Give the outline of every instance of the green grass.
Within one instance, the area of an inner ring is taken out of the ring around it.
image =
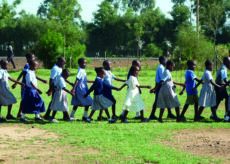
[[[185,116],[189,119],[187,123],[177,123],[173,120],[167,120],[167,111],[164,115],[165,121],[163,124],[153,121],[149,123],[142,124],[138,121],[130,119],[135,116],[135,113],[130,112],[128,116],[130,123],[128,124],[121,124],[119,120],[116,124],[108,124],[107,121],[100,122],[94,121],[90,124],[79,121],[75,122],[65,122],[61,121],[57,124],[52,124],[47,122],[44,124],[38,124],[33,121],[34,115],[28,115],[31,119],[31,124],[42,129],[57,133],[59,137],[57,141],[59,146],[71,145],[75,149],[86,149],[91,148],[96,149],[101,153],[95,154],[90,154],[84,155],[84,161],[96,161],[102,163],[219,163],[224,162],[220,159],[212,159],[208,157],[197,157],[178,149],[173,149],[160,142],[164,140],[173,140],[173,135],[177,135],[172,131],[186,129],[220,128],[229,128],[230,124],[222,123],[215,123],[208,119],[211,113],[210,109],[205,109],[203,116],[207,117],[206,121],[211,123],[201,122],[203,123],[194,123],[192,120],[194,113],[193,106],[190,106]],[[154,86],[155,71],[142,69],[139,75],[139,83],[142,85],[150,85]],[[149,117],[155,96],[154,94],[149,94],[149,89],[142,89],[142,98],[146,106],[145,113],[145,117]],[[112,91],[117,101],[117,116],[122,112],[122,107],[126,94],[126,89],[121,90],[120,92]],[[47,108],[51,98],[44,94],[48,88],[48,84],[44,84],[39,82],[37,87],[43,91],[42,97]],[[19,86],[14,90],[12,90],[18,101],[19,102],[13,106],[12,112],[15,117],[19,107],[20,97],[20,88]],[[129,68],[119,68],[112,71],[117,77],[125,79]],[[184,75],[185,71],[175,71],[172,74],[174,80],[180,82],[184,82]],[[36,71],[38,76],[48,80],[49,78],[50,70],[41,69]],[[95,72],[92,70],[87,70],[88,79],[93,80],[95,79]],[[77,118],[81,118],[83,113],[83,108],[79,108],[75,115]],[[70,81],[74,82],[77,70],[71,70],[72,73],[69,79]],[[218,110],[218,115],[223,118],[224,114],[223,103]],[[178,96],[182,105],[181,110],[186,99],[186,93],[182,96]],[[11,75],[14,79],[18,76],[20,72],[12,72]],[[6,107],[2,107],[2,115],[6,116]],[[114,81],[114,86],[120,87],[122,83]],[[202,76],[203,72],[196,72],[196,74],[199,78]],[[32,155],[24,158],[36,159],[36,156]],[[58,113],[56,118],[61,119],[62,117],[62,113]],[[177,86],[176,90],[177,95],[181,89],[182,88]],[[21,123],[17,120],[8,123],[10,124]],[[98,113],[97,111],[92,119],[96,120]],[[72,100],[70,94],[68,97],[69,102]],[[48,142],[52,143],[53,139],[49,139]],[[155,115],[159,116],[159,110]],[[72,110],[72,106],[70,106],[70,113]],[[67,89],[72,89],[69,85]],[[173,108],[173,113],[175,113]]]

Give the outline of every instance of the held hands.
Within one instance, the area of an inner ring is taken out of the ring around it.
[[[147,89],[151,89],[153,87],[149,85],[146,86]]]
[[[75,92],[70,92],[72,96],[75,96]]]
[[[183,95],[184,91],[183,89],[179,94],[179,95]],[[193,87],[193,89],[194,89],[194,88]]]
[[[150,90],[150,93],[152,93],[156,94],[156,88],[154,88]]]
[[[47,84],[49,82],[47,80],[43,80],[43,83]]]
[[[13,89],[15,89],[17,85],[15,82],[12,86]]]
[[[23,83],[20,84],[22,85],[20,86],[25,87],[25,84]]]
[[[45,93],[49,96],[52,94],[52,91],[49,90]]]

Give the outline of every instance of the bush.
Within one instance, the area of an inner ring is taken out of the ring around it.
[[[144,55],[146,57],[157,57],[161,56],[163,51],[158,47],[155,45],[155,44],[151,43],[147,45],[147,49],[145,50]]]

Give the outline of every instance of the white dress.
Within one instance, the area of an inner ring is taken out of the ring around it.
[[[69,109],[68,100],[66,91],[65,91],[62,89],[67,87],[66,86],[64,78],[60,75],[58,77],[57,75],[56,81],[57,85],[56,83],[56,89],[52,100],[50,109],[54,111],[68,111]]]
[[[16,99],[12,93],[11,94],[10,88],[8,83],[8,79],[10,76],[6,70],[2,69],[0,69],[0,105],[5,106],[12,105],[10,104],[15,104],[17,102]]]
[[[202,88],[200,94],[198,105],[202,107],[212,107],[216,106],[216,97],[214,87],[210,82],[210,80],[214,80],[213,79],[211,72],[209,70],[205,70],[204,75],[203,73],[202,79],[204,83],[202,86]]]
[[[139,85],[137,78],[133,76],[130,76],[127,82],[126,83],[128,86],[126,98],[124,102],[123,109],[124,110],[136,112],[138,112],[144,109],[145,107],[144,103],[140,95],[139,88],[136,86],[140,86]]]
[[[164,82],[162,82],[162,85],[159,91],[157,102],[157,108],[172,108],[179,107],[180,105],[180,103],[176,94],[174,90],[174,86],[171,74],[169,70],[165,69],[163,73],[163,78]]]

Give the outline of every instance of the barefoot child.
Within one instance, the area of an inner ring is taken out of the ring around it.
[[[182,121],[186,121],[186,117],[184,115],[186,112],[189,106],[190,105],[194,105],[195,111],[194,119],[195,118],[197,117],[198,109],[198,102],[199,100],[198,93],[197,89],[193,90],[196,86],[196,80],[198,83],[197,85],[200,85],[202,82],[203,81],[198,79],[193,71],[194,71],[196,66],[196,62],[192,60],[188,60],[187,63],[188,70],[186,71],[185,76],[185,81],[186,87],[183,88],[183,89],[180,93],[180,95],[183,95],[185,88],[186,88],[187,96],[187,98],[182,112],[180,116]]]
[[[206,60],[205,65],[206,69],[203,74],[202,79],[204,83],[202,86],[201,93],[200,91],[200,96],[198,104],[200,106],[197,117],[194,121],[198,121],[200,120],[199,118],[203,111],[205,107],[211,107],[211,109],[213,116],[213,120],[217,122],[222,121],[221,119],[217,117],[216,110],[216,97],[214,87],[220,88],[223,89],[219,85],[213,82],[213,78],[211,72],[213,69],[213,64],[210,60]],[[225,87],[226,87],[226,85],[222,86]]]
[[[87,75],[85,70],[87,63],[85,59],[83,58],[79,58],[78,61],[79,66],[77,74],[75,83],[73,87],[72,92],[75,93],[75,96],[72,97],[71,105],[73,105],[73,109],[70,116],[72,118],[74,118],[74,115],[76,111],[79,106],[81,107],[85,107],[85,108],[84,114],[82,118],[85,122],[87,120],[88,116],[88,112],[89,106],[91,106],[93,101],[89,94],[85,99],[84,96],[88,90],[88,87],[87,82],[89,83],[93,83],[93,81],[91,81],[87,80]]]
[[[55,92],[53,95],[53,97],[50,108],[53,112],[50,121],[51,122],[57,123],[58,122],[55,118],[57,111],[61,111],[64,112],[67,117],[67,120],[70,121],[71,119],[70,120],[69,110],[69,106],[68,102],[67,93],[71,94],[73,97],[74,95],[75,94],[66,89],[66,85],[65,80],[67,80],[70,75],[70,73],[68,69],[63,69],[62,74],[57,77],[56,82],[54,85],[56,87]]]
[[[4,60],[1,60],[0,62],[1,66],[0,73],[0,114],[1,112],[1,106],[8,106],[8,112],[6,118],[8,120],[15,120],[15,116],[14,118],[11,114],[12,104],[15,104],[17,102],[16,99],[10,90],[9,84],[8,83],[8,79],[18,84],[19,84],[24,87],[26,85],[15,80],[11,77],[10,76],[7,71],[8,66],[8,62]],[[5,119],[1,119],[2,122]]]
[[[17,80],[18,82],[22,77],[22,83],[26,84],[26,82],[25,78],[28,70],[29,70],[29,66],[28,62],[31,60],[34,60],[35,58],[34,54],[32,53],[27,53],[26,56],[27,63],[25,64],[24,68],[18,77]],[[25,90],[26,88],[22,86],[21,87],[21,100],[19,110],[17,116],[17,118],[20,118],[22,114],[22,112],[24,101],[24,96]],[[13,90],[15,87],[16,89],[17,83],[13,84],[12,86]]]
[[[129,111],[138,112],[142,113],[141,114],[141,122],[148,122],[149,120],[145,118],[144,117],[144,110],[145,106],[143,101],[140,95],[139,88],[146,88],[150,89],[151,87],[152,86],[147,86],[139,85],[137,78],[137,76],[139,73],[139,67],[135,66],[132,66],[130,69],[130,76],[128,80],[120,89],[121,89],[125,86],[128,85],[128,88],[126,98],[123,107],[124,115],[121,121],[123,123],[128,123],[128,121],[126,119],[127,116]]]
[[[160,108],[160,114],[158,120],[159,122],[163,122],[162,119],[165,107],[166,108],[175,108],[176,112],[177,120],[178,123],[180,120],[180,114],[179,110],[180,104],[174,89],[174,85],[178,85],[183,87],[187,86],[184,84],[175,82],[172,78],[171,73],[174,69],[175,65],[173,61],[169,60],[166,63],[166,69],[164,70],[162,78],[157,87],[160,85],[161,85],[161,89],[160,87],[157,103],[157,108]],[[157,89],[156,87],[155,89]]]
[[[112,66],[111,68],[111,62],[110,62],[107,60],[106,59],[103,63],[103,66],[105,70],[106,74],[103,81],[106,84],[112,86],[112,81],[113,79],[117,81],[125,82],[127,81],[118,78],[113,74],[112,74],[111,70]],[[116,116],[116,101],[113,95],[112,94],[112,90],[109,88],[106,87],[103,89],[107,90],[103,93],[105,93],[104,96],[111,100],[113,102],[112,109],[112,119],[117,119],[120,117]],[[101,110],[99,115],[98,120],[102,120],[103,118],[102,116],[103,110]]]
[[[24,102],[23,109],[22,113],[23,113],[20,119],[23,122],[27,122],[29,121],[25,118],[25,114],[35,114],[35,121],[43,121],[39,114],[45,112],[45,106],[44,102],[40,96],[39,94],[43,94],[42,93],[37,87],[37,80],[44,82],[42,83],[47,83],[47,81],[43,80],[35,75],[35,70],[37,69],[38,63],[34,60],[30,61],[29,62],[29,69],[26,75],[26,88],[24,98]]]
[[[93,91],[94,91],[94,97],[92,105],[92,110],[89,116],[86,121],[90,123],[92,119],[92,117],[96,110],[104,110],[108,118],[109,123],[113,123],[117,122],[115,120],[110,118],[110,115],[108,111],[108,107],[109,107],[114,104],[113,103],[112,101],[104,96],[104,87],[109,87],[107,88],[118,90],[117,88],[110,85],[105,84],[103,81],[103,79],[105,75],[105,71],[102,67],[98,67],[94,69],[96,70],[97,76],[92,86],[91,87],[84,96],[86,98],[87,98],[89,94]]]

